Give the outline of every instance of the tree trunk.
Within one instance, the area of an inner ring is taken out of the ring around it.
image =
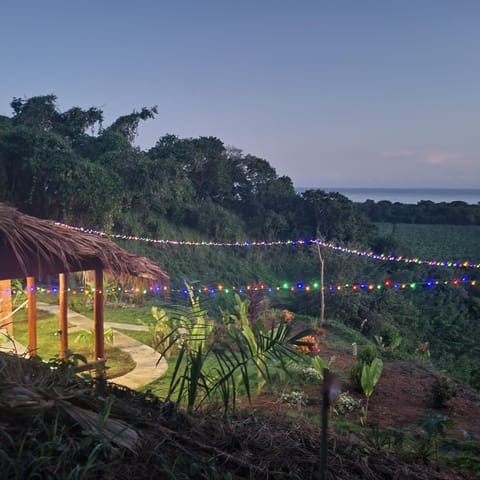
[[[320,326],[323,327],[325,320],[325,311],[324,278],[324,268],[325,260],[320,246],[318,238],[316,243],[320,264]]]

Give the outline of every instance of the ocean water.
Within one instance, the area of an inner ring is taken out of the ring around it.
[[[355,202],[364,202],[368,199],[376,201],[387,200],[393,203],[398,202],[406,204],[415,204],[423,200],[428,200],[436,203],[445,202],[462,201],[471,204],[476,204],[480,203],[480,188],[476,189],[461,189],[433,188],[429,189],[411,188],[351,188],[319,187],[323,190],[329,192],[338,192]]]

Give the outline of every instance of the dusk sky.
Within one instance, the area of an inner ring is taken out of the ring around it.
[[[11,99],[55,93],[62,111],[74,106],[102,108],[106,127],[119,116],[158,104],[159,116],[141,124],[137,144],[144,149],[149,148],[168,132],[183,137],[216,136],[228,145],[268,160],[279,174],[291,177],[296,187],[480,187],[480,1],[476,0],[307,0],[168,1],[78,0],[3,0],[0,9],[0,114],[11,116]]]

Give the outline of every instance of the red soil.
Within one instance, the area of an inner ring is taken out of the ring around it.
[[[473,438],[480,441],[480,392],[461,385],[455,385],[456,395],[448,401],[446,407],[434,410],[432,400],[432,387],[435,380],[441,376],[429,367],[409,362],[385,360],[382,375],[370,400],[369,407],[369,423],[377,423],[382,427],[411,428],[416,426],[421,418],[433,412],[448,416],[453,422],[453,426],[446,430],[448,434],[460,439]],[[334,355],[336,358],[332,365],[332,371],[336,372],[344,379],[348,379],[350,370],[356,361],[352,355],[340,352],[328,347],[324,344],[320,344],[320,353],[323,359],[327,359]],[[277,399],[267,395],[263,395],[254,401],[254,407],[266,407],[279,413],[292,407],[281,403]],[[314,406],[305,408],[317,408],[321,395],[320,386],[305,390],[309,399],[313,400]],[[343,384],[343,391],[349,391],[356,399],[363,399],[362,394],[353,391],[346,380]],[[360,411],[355,411],[353,418],[360,416]]]

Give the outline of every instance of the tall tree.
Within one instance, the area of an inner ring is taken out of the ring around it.
[[[132,144],[138,133],[138,129],[140,121],[141,120],[153,119],[158,112],[157,105],[151,108],[143,107],[139,113],[135,111],[130,114],[119,117],[113,124],[108,127],[109,130],[118,132],[124,136]]]

